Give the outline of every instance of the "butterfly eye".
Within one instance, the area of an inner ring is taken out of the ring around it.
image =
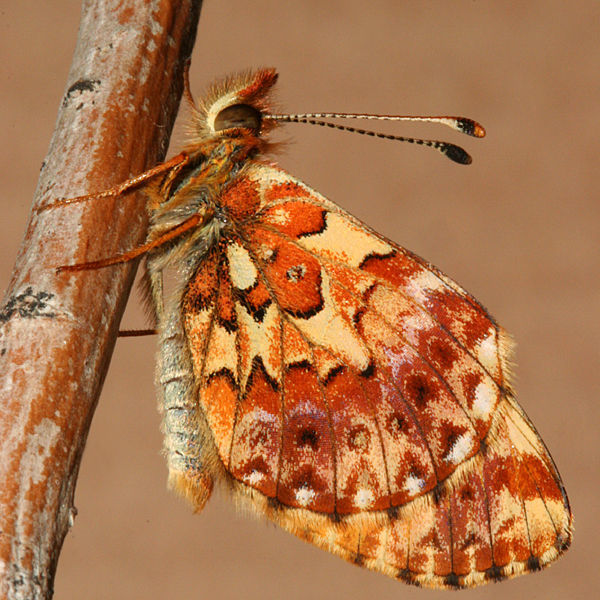
[[[258,132],[260,128],[262,119],[261,114],[258,110],[249,105],[241,104],[230,106],[219,112],[216,117],[214,123],[214,127],[215,131],[221,131],[233,128],[245,128]]]

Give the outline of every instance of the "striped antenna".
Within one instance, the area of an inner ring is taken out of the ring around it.
[[[405,116],[345,113],[306,113],[302,114],[265,114],[262,118],[277,121],[303,123],[328,127],[340,130],[392,140],[406,142],[429,147],[439,151],[450,159],[460,164],[469,164],[473,161],[471,157],[461,146],[438,140],[432,140],[410,137],[399,136],[346,126],[321,120],[323,119],[338,118],[393,121],[431,122],[445,125],[455,130],[470,136],[480,138],[485,136],[485,129],[474,120],[462,117],[446,116]]]

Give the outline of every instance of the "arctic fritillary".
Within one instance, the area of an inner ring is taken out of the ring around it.
[[[572,520],[566,492],[547,449],[512,394],[509,369],[512,341],[475,298],[429,263],[381,236],[294,177],[260,157],[269,148],[264,136],[279,118],[269,113],[268,96],[278,75],[267,68],[216,84],[196,107],[186,86],[192,112],[192,141],[176,158],[102,195],[117,195],[138,184],[146,187],[151,225],[147,244],[121,257],[65,268],[69,270],[107,266],[144,253],[161,341],[158,372],[170,485],[201,511],[216,481],[225,482],[239,501],[301,538],[357,564],[413,584],[437,588],[464,588],[540,569],[556,559],[570,545]],[[172,266],[177,282],[173,293],[163,298],[162,272]],[[457,160],[468,162],[459,149],[449,144],[426,142]],[[453,126],[481,136],[477,124],[458,119]]]

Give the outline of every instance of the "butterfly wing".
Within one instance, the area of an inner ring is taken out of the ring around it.
[[[513,397],[508,380],[509,338],[477,301],[433,266],[379,235],[310,188],[278,168],[254,162],[219,198],[232,221],[231,234],[221,239],[191,280],[183,295],[184,323],[204,426],[214,442],[214,454],[238,498],[294,534],[355,563],[416,584],[432,587],[467,587],[541,568],[556,558],[571,542],[571,514],[561,479],[541,439]]]

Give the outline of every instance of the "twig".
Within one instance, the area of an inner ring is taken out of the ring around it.
[[[56,267],[112,256],[143,242],[146,225],[143,197],[135,194],[62,207],[37,213],[35,209],[60,197],[80,195],[100,191],[146,169],[163,158],[182,93],[182,67],[193,46],[202,0],[86,0],[83,4],[81,24],[67,90],[59,112],[56,129],[39,180],[31,216],[0,314],[0,598],[23,599],[51,599],[54,576],[62,543],[75,514],[73,497],[81,456],[136,267],[129,264],[86,272],[57,274]]]

